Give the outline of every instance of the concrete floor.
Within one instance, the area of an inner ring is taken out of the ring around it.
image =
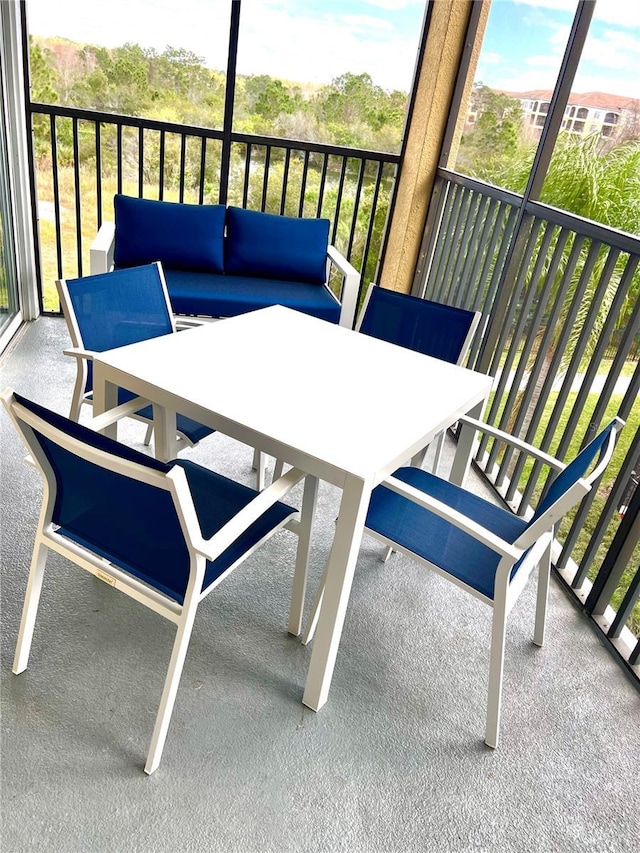
[[[509,621],[501,747],[493,753],[483,745],[490,610],[439,578],[425,573],[400,556],[381,564],[379,544],[363,542],[329,701],[317,715],[300,704],[310,651],[285,632],[295,539],[285,531],[207,598],[198,615],[161,766],[151,778],[142,772],[174,632],[169,623],[54,556],[50,559],[28,671],[15,678],[11,666],[40,496],[39,476],[23,462],[24,452],[5,413],[1,417],[2,656],[1,849],[10,853],[22,851],[220,851],[246,853],[273,851],[533,851],[633,851],[640,846],[640,697],[555,581],[551,586],[548,641],[541,651],[532,646],[534,585],[524,592]],[[66,414],[72,389],[74,364],[61,354],[68,341],[64,322],[44,317],[31,325],[0,363],[0,383]],[[216,433],[188,455],[251,484],[251,450]],[[310,585],[313,592],[330,543],[338,496],[335,488],[322,486]],[[123,432],[122,439],[139,445],[143,429],[134,423]]]

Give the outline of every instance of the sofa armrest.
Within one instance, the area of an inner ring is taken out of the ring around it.
[[[115,233],[115,223],[104,221],[90,247],[90,274],[94,275],[111,271],[114,263]]]
[[[343,275],[343,283],[340,297],[341,311],[339,324],[348,328],[353,328],[360,284],[360,274],[334,246],[330,245],[327,250],[327,256],[332,265]]]

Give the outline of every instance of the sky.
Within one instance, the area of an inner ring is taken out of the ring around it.
[[[243,74],[265,74],[298,82],[325,83],[345,72],[370,73],[375,83],[387,90],[409,91],[425,8],[425,0],[242,0],[237,72]],[[161,51],[168,45],[189,49],[214,68],[225,69],[231,0],[27,0],[30,33],[45,36],[63,36],[72,40],[114,47],[129,41]],[[577,4],[576,0],[493,0],[475,79],[507,91],[553,88]],[[636,0],[597,0],[594,17],[573,90],[577,92],[598,91],[640,98],[640,2]]]
[[[533,89],[552,89],[559,70],[577,4],[574,0],[512,0],[496,0],[492,5],[475,79],[491,87],[519,93]],[[572,90],[581,93],[597,91],[640,99],[640,3],[636,0],[598,0]]]

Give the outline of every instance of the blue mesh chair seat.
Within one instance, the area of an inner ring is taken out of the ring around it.
[[[393,550],[405,554],[426,568],[433,570],[493,608],[489,677],[489,690],[485,737],[486,744],[495,748],[498,742],[506,624],[507,617],[534,570],[538,567],[538,593],[534,637],[534,644],[541,646],[544,639],[548,586],[555,527],[569,510],[581,501],[599,479],[610,459],[623,422],[617,418],[601,431],[568,465],[499,430],[469,418],[463,418],[469,425],[501,442],[513,443],[517,450],[548,466],[556,475],[529,519],[525,519],[466,490],[419,468],[403,467],[373,490],[364,529]],[[304,634],[303,642],[308,642],[313,635],[322,599],[321,593]]]
[[[280,500],[304,475],[295,469],[261,493],[189,461],[160,462],[6,390],[1,397],[45,482],[43,507],[40,515],[13,669],[17,675],[27,667],[48,549],[52,549],[176,624],[177,630],[145,769],[148,774],[158,768],[198,603],[247,557],[298,514],[296,509]]]
[[[438,567],[451,576],[472,587],[488,599],[493,599],[495,576],[500,560],[500,555],[468,533],[444,519],[391,490],[381,487],[373,491],[366,523],[368,529]],[[520,517],[430,473],[417,468],[407,467],[395,472],[394,477],[430,496],[476,522],[506,542],[515,543],[527,526],[527,522]]]

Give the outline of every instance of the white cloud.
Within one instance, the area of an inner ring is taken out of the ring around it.
[[[598,0],[595,5],[593,19],[623,26],[634,27],[640,26],[640,4],[635,0]],[[576,0],[512,0],[515,4],[557,11],[575,13],[577,6]],[[502,0],[494,0],[494,2],[502,2]]]
[[[312,16],[300,7],[291,15],[286,2],[268,1],[251,4],[251,14],[241,19],[241,36],[239,44],[238,73],[267,73],[273,76],[313,83],[323,83],[347,71],[355,73],[370,73],[375,83],[386,89],[400,89],[406,91],[410,88],[420,33],[421,15],[417,17],[416,31],[407,34],[394,28],[389,18],[351,14],[346,3],[344,14],[327,12]]]

